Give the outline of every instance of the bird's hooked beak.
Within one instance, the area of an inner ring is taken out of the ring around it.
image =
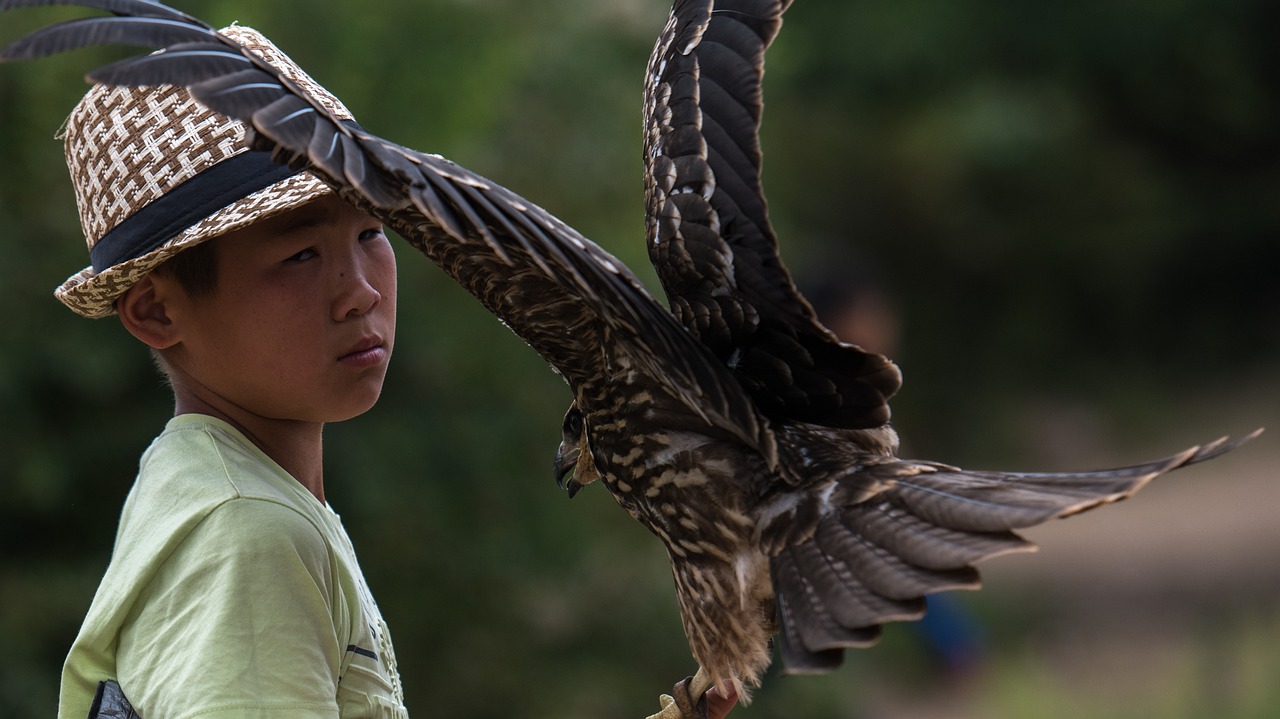
[[[572,498],[585,486],[597,478],[591,456],[588,454],[584,462],[584,452],[589,446],[586,421],[575,400],[566,412],[562,429],[562,439],[555,456],[554,469],[557,485]]]
[[[571,500],[584,486],[573,477],[580,452],[575,448],[568,452],[564,452],[564,445],[557,449],[554,465],[554,470],[557,486],[567,492]]]

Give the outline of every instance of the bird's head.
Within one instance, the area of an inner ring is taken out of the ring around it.
[[[585,486],[600,478],[591,450],[587,425],[583,414],[575,402],[570,405],[565,415],[562,430],[562,440],[556,452],[554,467],[557,484],[572,498]]]

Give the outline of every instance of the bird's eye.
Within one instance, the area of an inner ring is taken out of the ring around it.
[[[580,411],[574,409],[567,413],[565,418],[563,430],[565,434],[576,437],[582,435],[583,425],[583,418]]]

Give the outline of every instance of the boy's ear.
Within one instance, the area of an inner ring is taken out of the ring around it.
[[[170,316],[153,273],[145,276],[127,290],[116,301],[117,310],[122,323],[133,336],[154,349],[165,350],[179,342],[178,329]]]

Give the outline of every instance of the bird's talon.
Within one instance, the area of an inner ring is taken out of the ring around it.
[[[707,708],[705,690],[696,696],[692,686],[694,679],[692,675],[677,683],[673,689],[675,702],[678,706],[682,716],[692,719],[707,719]]]
[[[660,695],[659,701],[662,708],[658,713],[651,715],[646,719],[708,719],[708,706],[706,694],[711,685],[701,667],[697,675],[683,679],[673,687],[673,694]]]

